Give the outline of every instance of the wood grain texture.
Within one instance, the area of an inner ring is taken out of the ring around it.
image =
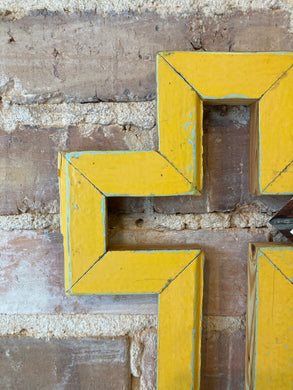
[[[195,158],[192,147],[190,155],[190,133],[184,129],[179,138],[182,143],[177,150],[177,133],[169,134],[169,142],[165,142],[165,153],[179,165],[179,169],[159,152],[75,152],[59,154],[59,173],[60,181],[62,226],[67,225],[63,230],[65,253],[65,261],[68,292],[73,295],[104,294],[159,294],[158,390],[185,387],[199,389],[200,381],[200,358],[203,281],[203,256],[200,250],[163,250],[143,251],[136,247],[134,250],[109,250],[105,245],[107,238],[105,196],[114,195],[119,196],[127,194],[134,196],[161,195],[169,195],[189,193],[194,191],[198,174],[192,173],[192,183],[180,171],[185,164],[184,150],[187,149],[187,162],[191,164],[191,169],[200,160]],[[195,147],[197,151],[201,150],[195,142],[200,139],[194,135]],[[169,339],[182,341],[170,345]],[[173,321],[175,312],[178,321]],[[160,135],[168,130],[163,128]],[[176,357],[180,348],[180,358]]]
[[[281,244],[275,246],[260,243],[251,245],[249,255],[250,269],[249,280],[249,293],[247,319],[246,378],[246,389],[290,389],[292,385],[292,331],[292,288],[293,270],[292,266],[293,250],[292,246]]]
[[[91,183],[64,159],[60,159],[59,163],[60,167],[59,169],[61,176],[66,175],[66,181],[61,183],[60,191],[62,208],[67,209],[67,213],[61,213],[62,223],[62,233],[69,241],[65,246],[65,287],[67,291],[92,265],[96,261],[103,255],[106,249],[106,236],[107,226],[106,222],[107,218],[106,199]],[[87,232],[87,234],[81,234],[81,232]]]
[[[201,352],[201,334],[203,286],[203,254],[193,261],[188,267],[181,272],[159,296],[159,314],[158,337],[158,389],[186,389],[193,388],[199,390],[200,386]]]
[[[256,355],[255,351],[256,341],[256,320],[257,312],[256,314],[257,291],[257,252],[258,250],[256,244],[249,244],[248,261],[248,285],[247,308],[247,314],[246,337],[246,362],[245,367],[246,389],[250,390],[253,386],[255,375],[255,367]]]
[[[59,212],[58,176],[57,171],[57,151],[62,150],[126,150],[130,147],[125,140],[125,132],[121,126],[93,126],[91,136],[87,138],[79,125],[67,127],[19,127],[10,134],[0,129],[0,211],[1,215],[17,214],[28,210],[46,212]],[[203,188],[201,196],[161,197],[151,199],[152,205],[157,212],[172,213],[182,213],[205,212],[215,210],[219,211],[233,209],[237,204],[241,204],[255,200],[257,196],[249,195],[248,180],[249,139],[247,123],[249,119],[249,113],[240,115],[245,125],[235,124],[234,113],[231,107],[226,110],[222,107],[214,107],[205,112],[203,145],[203,157],[204,167]],[[118,211],[129,212],[141,212],[148,207],[150,199],[133,198],[114,198],[113,208]],[[260,200],[274,210],[280,209],[284,204],[290,200],[290,196],[267,196]],[[62,139],[66,139],[66,144],[62,143]],[[227,186],[232,187],[227,191]]]
[[[202,314],[203,280],[203,255],[198,251],[175,251],[108,251],[71,289],[71,294],[112,294],[159,293],[159,299],[158,310],[159,314],[158,347],[158,390],[182,387],[199,389],[200,379],[201,322]]]
[[[243,390],[244,386],[245,346],[245,330],[241,329],[229,330],[231,329],[225,329],[221,330],[203,330],[202,364],[201,381],[201,390],[225,390],[229,389],[238,390]]]

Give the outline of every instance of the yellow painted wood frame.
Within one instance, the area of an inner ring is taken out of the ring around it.
[[[293,381],[293,246],[289,245],[272,243],[250,244],[248,270],[248,294],[246,340],[246,390],[253,390],[274,389],[283,390],[292,389]]]
[[[200,360],[203,272],[203,255],[200,250],[123,250],[111,250],[107,245],[107,196],[159,196],[200,194],[202,179],[202,117],[203,111],[202,102],[195,91],[172,71],[167,70],[165,76],[159,83],[159,93],[164,101],[164,87],[170,93],[169,83],[172,83],[173,102],[167,109],[169,114],[164,117],[160,112],[159,139],[159,150],[140,152],[75,152],[59,154],[59,166],[61,205],[61,223],[64,240],[65,266],[65,286],[68,294],[159,294],[158,310],[159,314],[158,339],[158,389],[199,389],[200,377]]]
[[[203,253],[199,250],[130,250],[116,251],[108,248],[106,231],[107,221],[107,195],[168,195],[190,192],[191,183],[169,162],[157,152],[74,152],[59,154],[59,165],[61,208],[61,226],[64,239],[65,267],[65,282],[67,293],[72,295],[93,294],[158,294],[158,312],[159,316],[158,335],[158,389],[199,389],[200,377],[200,359],[203,277]]]
[[[293,53],[234,53],[180,52],[162,52],[157,55],[158,98],[158,123],[160,131],[160,151],[172,160],[174,154],[173,147],[177,140],[173,137],[168,141],[170,132],[179,135],[185,131],[182,123],[181,108],[182,104],[193,99],[196,103],[196,109],[190,117],[190,121],[185,124],[186,129],[195,129],[195,134],[200,136],[202,127],[202,103],[209,104],[240,104],[251,105],[250,138],[250,192],[257,194],[288,194],[293,192]],[[181,159],[177,165],[179,171],[186,174],[186,166]],[[196,175],[200,181],[200,168],[198,171],[191,169],[188,178],[192,181],[192,175]],[[196,161],[201,164],[201,151],[195,147]],[[197,188],[201,188],[198,181]]]
[[[293,92],[288,87],[292,81],[292,54],[266,54],[178,53],[160,53],[157,58],[158,118],[159,151],[139,152],[81,152],[59,153],[59,166],[61,205],[61,223],[64,240],[65,266],[65,283],[68,294],[130,294],[159,293],[158,389],[199,389],[203,269],[203,254],[198,250],[126,251],[112,251],[107,246],[107,196],[153,196],[199,194],[202,186],[202,135],[203,103],[242,103],[252,104],[253,154],[253,178],[258,177],[260,182],[252,180],[255,193],[287,193],[292,191],[292,172],[291,149],[292,112],[287,108]]]

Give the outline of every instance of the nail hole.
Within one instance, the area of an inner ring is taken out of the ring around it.
[[[140,218],[141,219],[137,219],[135,223],[137,227],[142,227],[144,222],[144,220]]]

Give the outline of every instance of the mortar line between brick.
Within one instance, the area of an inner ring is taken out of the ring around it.
[[[97,337],[113,337],[130,336],[144,329],[157,326],[158,314],[104,314],[100,313],[94,314],[63,314],[0,314],[0,337],[15,336],[44,338]],[[233,331],[241,329],[245,329],[245,315],[230,316],[212,315],[203,315],[203,328],[211,332],[219,332],[227,330]]]

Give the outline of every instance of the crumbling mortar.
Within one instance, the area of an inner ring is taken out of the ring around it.
[[[22,128],[27,126],[40,128],[57,127],[66,127],[74,125],[101,125],[106,126],[115,124],[122,126],[134,126],[134,130],[137,129],[145,131],[153,129],[156,123],[155,112],[155,102],[103,103],[89,103],[85,104],[71,103],[49,104],[42,105],[38,104],[31,104],[20,105],[12,104],[2,96],[2,104],[0,108],[0,127],[9,134],[18,128]]]
[[[44,338],[63,338],[102,337],[118,337],[123,336],[134,337],[135,334],[146,328],[156,326],[157,322],[157,316],[149,314],[133,315],[80,314],[32,314],[0,314],[0,337],[9,336],[19,336],[23,335],[27,337]]]
[[[38,16],[58,15],[58,13],[69,15],[73,13],[80,14],[89,13],[98,14],[105,17],[110,14],[134,13],[154,12],[163,17],[169,15],[186,16],[190,14],[201,14],[215,17],[235,12],[247,12],[253,10],[271,10],[271,12],[284,11],[292,15],[292,8],[289,1],[275,0],[255,0],[251,1],[241,0],[228,0],[224,1],[212,0],[208,2],[204,0],[199,0],[195,2],[191,0],[122,0],[112,1],[102,0],[98,2],[94,0],[89,0],[85,2],[82,0],[53,0],[40,0],[36,2],[35,0],[28,0],[25,2],[14,0],[0,0],[0,12],[1,18],[10,20],[22,18],[26,15],[34,14]]]
[[[199,214],[160,214],[153,211],[147,213],[121,214],[116,214],[110,213],[109,218],[109,231],[111,235],[120,230],[155,230],[159,231],[208,230],[231,229],[254,229],[263,228],[268,229],[274,239],[278,240],[277,231],[269,222],[273,214],[271,210],[262,208],[265,206],[258,204],[240,206],[234,212],[220,213],[215,212]],[[13,230],[33,230],[48,229],[55,230],[59,228],[60,215],[56,213],[42,213],[36,210],[33,211],[29,210],[18,215],[0,216],[0,230],[12,231]]]
[[[109,223],[110,231],[121,230],[125,229],[130,230],[154,230],[163,231],[178,230],[176,231],[189,230],[232,229],[239,228],[245,229],[268,228],[272,233],[276,230],[268,223],[274,212],[263,205],[259,203],[249,205],[244,205],[235,209],[234,211],[225,213],[221,212],[215,212],[199,214],[161,214],[154,212],[147,215],[143,213],[130,214],[110,214],[109,219]]]
[[[147,330],[156,329],[157,325],[157,318],[156,314],[124,315],[84,314],[0,314],[0,337],[13,336],[21,336],[37,338],[54,338],[113,337],[119,337],[126,336],[130,337],[132,341],[142,345],[139,347],[143,353],[143,345],[142,338]],[[204,315],[202,321],[202,327],[204,331],[227,332],[232,333],[238,330],[245,330],[246,314],[239,316],[210,316]]]
[[[0,216],[0,230],[8,231],[19,230],[45,230],[50,231],[59,229],[60,225],[60,218],[59,214],[42,214],[38,212],[33,213],[32,212],[28,213],[23,213],[16,215]]]

